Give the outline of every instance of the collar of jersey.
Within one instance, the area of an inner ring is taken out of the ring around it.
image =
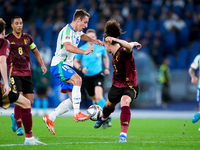
[[[69,23],[69,27],[75,32],[76,32],[71,26]]]

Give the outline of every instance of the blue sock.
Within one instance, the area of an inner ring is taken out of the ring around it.
[[[41,102],[40,101],[42,100],[39,99],[35,99],[35,103],[36,113],[40,112],[39,111]]]
[[[48,106],[48,99],[43,99],[42,102],[42,107],[45,113],[46,113]]]
[[[99,105],[103,110],[103,106],[104,107],[106,103],[104,98],[100,99],[102,100],[99,100],[97,105]]]

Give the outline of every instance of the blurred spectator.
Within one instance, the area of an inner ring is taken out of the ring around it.
[[[190,33],[190,41],[192,41],[199,40],[200,38],[200,19],[197,13],[195,11],[193,14],[193,20],[191,24]]]
[[[154,59],[155,64],[157,64],[157,66],[161,65],[163,58],[162,54],[163,52],[162,53],[163,49],[159,38],[155,38],[153,41],[153,44],[150,48],[150,56],[151,54],[153,61]]]
[[[115,9],[111,15],[109,20],[115,20],[121,24],[123,25],[124,21],[123,17],[121,16],[120,11],[119,9]]]
[[[57,21],[54,23],[53,28],[54,33],[55,32],[59,32],[66,24],[64,21],[64,18],[63,17],[59,17],[58,19],[57,17]]]
[[[122,16],[125,18],[129,16],[130,12],[130,7],[128,2],[126,0],[124,3],[123,1],[123,6],[121,12]]]
[[[162,104],[163,108],[167,108],[171,101],[170,90],[170,85],[171,77],[169,65],[170,63],[170,61],[167,57],[163,59],[163,62],[161,66],[160,65],[159,74],[159,82],[161,83],[162,87],[162,92],[161,90],[162,94],[161,96],[162,98]]]
[[[47,114],[48,102],[48,94],[51,90],[51,74],[49,64],[48,64],[44,61],[47,68],[47,70],[46,74],[42,75],[44,74],[42,73],[40,65],[37,66],[33,71],[33,80],[35,85],[36,91],[35,105],[36,111],[36,115],[40,114],[39,113],[39,111],[42,103],[43,115],[45,115]]]

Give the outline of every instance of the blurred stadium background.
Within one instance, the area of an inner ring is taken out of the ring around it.
[[[195,56],[200,53],[200,0],[0,0],[0,16],[7,22],[6,33],[11,32],[10,21],[11,17],[18,15],[22,17],[24,22],[24,27],[23,31],[29,34],[33,37],[34,41],[46,62],[50,63],[52,57],[56,49],[56,42],[58,34],[61,28],[72,21],[73,14],[76,8],[80,8],[88,11],[91,15],[88,28],[96,29],[98,38],[102,40],[104,26],[106,21],[115,19],[120,22],[122,29],[127,32],[119,38],[129,41],[139,41],[143,46],[141,51],[134,51],[138,73],[138,80],[140,88],[140,94],[136,101],[130,107],[135,108],[162,109],[161,104],[161,97],[160,86],[158,82],[158,69],[164,57],[170,58],[170,66],[172,78],[171,87],[171,94],[173,102],[167,109],[178,110],[198,110],[198,106],[196,102],[196,85],[191,85],[188,71],[189,67]],[[60,93],[59,82],[53,77],[51,84],[53,90],[48,94],[49,98],[49,107],[55,107],[67,96]],[[81,107],[86,109],[91,103],[86,94],[83,93]],[[106,77],[104,98],[106,98],[108,90],[111,85],[111,75]],[[38,65],[33,54],[31,54],[32,64],[32,71]],[[81,42],[79,46],[85,43]]]

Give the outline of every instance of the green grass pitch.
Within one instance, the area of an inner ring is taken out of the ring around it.
[[[104,129],[100,128],[98,129],[94,129],[93,126],[95,122],[89,120],[82,122],[75,123],[72,117],[58,117],[55,122],[55,129],[56,135],[52,135],[48,130],[45,125],[41,117],[37,116],[33,116],[33,132],[34,136],[39,138],[39,140],[46,143],[48,145],[35,145],[31,146],[23,145],[24,140],[24,136],[18,136],[13,132],[11,130],[11,121],[9,116],[0,116],[0,150],[15,150],[19,149],[38,150],[36,149],[43,150],[123,150],[121,149],[128,150],[193,150],[200,149],[200,131],[197,130],[200,126],[200,123],[198,122],[194,124],[188,119],[136,119],[132,118],[130,124],[129,128],[128,133],[127,143],[117,143],[119,138],[120,128],[120,122],[119,118],[113,118],[111,122],[112,122],[112,127]]]

